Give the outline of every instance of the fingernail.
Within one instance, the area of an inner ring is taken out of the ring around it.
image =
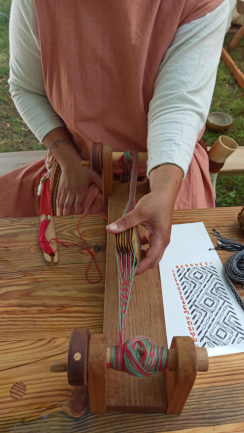
[[[118,225],[115,223],[113,223],[107,226],[110,230],[114,230],[118,229]]]

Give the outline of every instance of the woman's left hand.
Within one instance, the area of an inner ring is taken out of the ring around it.
[[[137,204],[134,210],[123,216],[113,223],[107,226],[107,230],[115,235],[139,224],[145,227],[147,231],[141,240],[144,245],[149,243],[149,248],[145,251],[142,250],[141,259],[136,272],[137,275],[142,273],[157,266],[163,255],[166,248],[170,241],[172,218],[175,201],[180,187],[183,176],[182,170],[176,165],[166,164],[153,169],[150,174],[150,178],[151,192],[143,197]]]

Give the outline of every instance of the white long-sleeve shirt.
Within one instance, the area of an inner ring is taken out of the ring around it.
[[[225,0],[217,9],[203,17],[180,27],[177,31],[173,41],[161,65],[155,84],[154,94],[150,104],[148,118],[148,174],[156,166],[167,163],[178,165],[186,175],[191,161],[198,135],[205,123],[209,110],[216,80],[216,75],[228,19],[230,0]],[[10,27],[10,76],[9,81],[11,94],[18,111],[30,129],[41,142],[47,133],[56,128],[65,125],[53,109],[46,95],[42,70],[38,23],[34,4],[34,0],[12,0]]]

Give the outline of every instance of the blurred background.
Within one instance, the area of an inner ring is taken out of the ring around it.
[[[35,137],[24,122],[20,117],[11,99],[9,92],[8,80],[9,72],[9,33],[8,31],[11,0],[0,0],[0,153],[7,152],[33,150],[44,150],[45,148]],[[223,112],[229,114],[233,119],[233,124],[227,134],[237,142],[239,146],[244,146],[244,90],[239,86],[229,70],[221,60],[219,65],[216,85],[211,107],[210,112]],[[239,176],[218,177],[217,190],[218,206],[235,206],[244,205],[244,176],[238,175]],[[244,37],[235,49],[231,53],[232,58],[244,74]],[[235,14],[231,27],[225,38],[224,46],[227,47],[232,39],[234,34],[243,23],[243,19],[244,15]],[[221,134],[220,132],[213,132],[207,127],[203,138],[207,145],[211,146]]]

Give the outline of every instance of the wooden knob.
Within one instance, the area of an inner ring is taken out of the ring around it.
[[[200,372],[207,372],[209,368],[209,362],[208,353],[206,349],[204,348],[196,348],[197,367],[197,371]],[[168,366],[170,370],[175,370],[177,366],[177,357],[176,352],[174,349],[170,349],[169,352],[169,357]]]
[[[87,385],[88,367],[88,352],[90,332],[86,329],[77,328],[72,331],[70,339],[68,357],[68,381],[71,386],[83,386]]]

